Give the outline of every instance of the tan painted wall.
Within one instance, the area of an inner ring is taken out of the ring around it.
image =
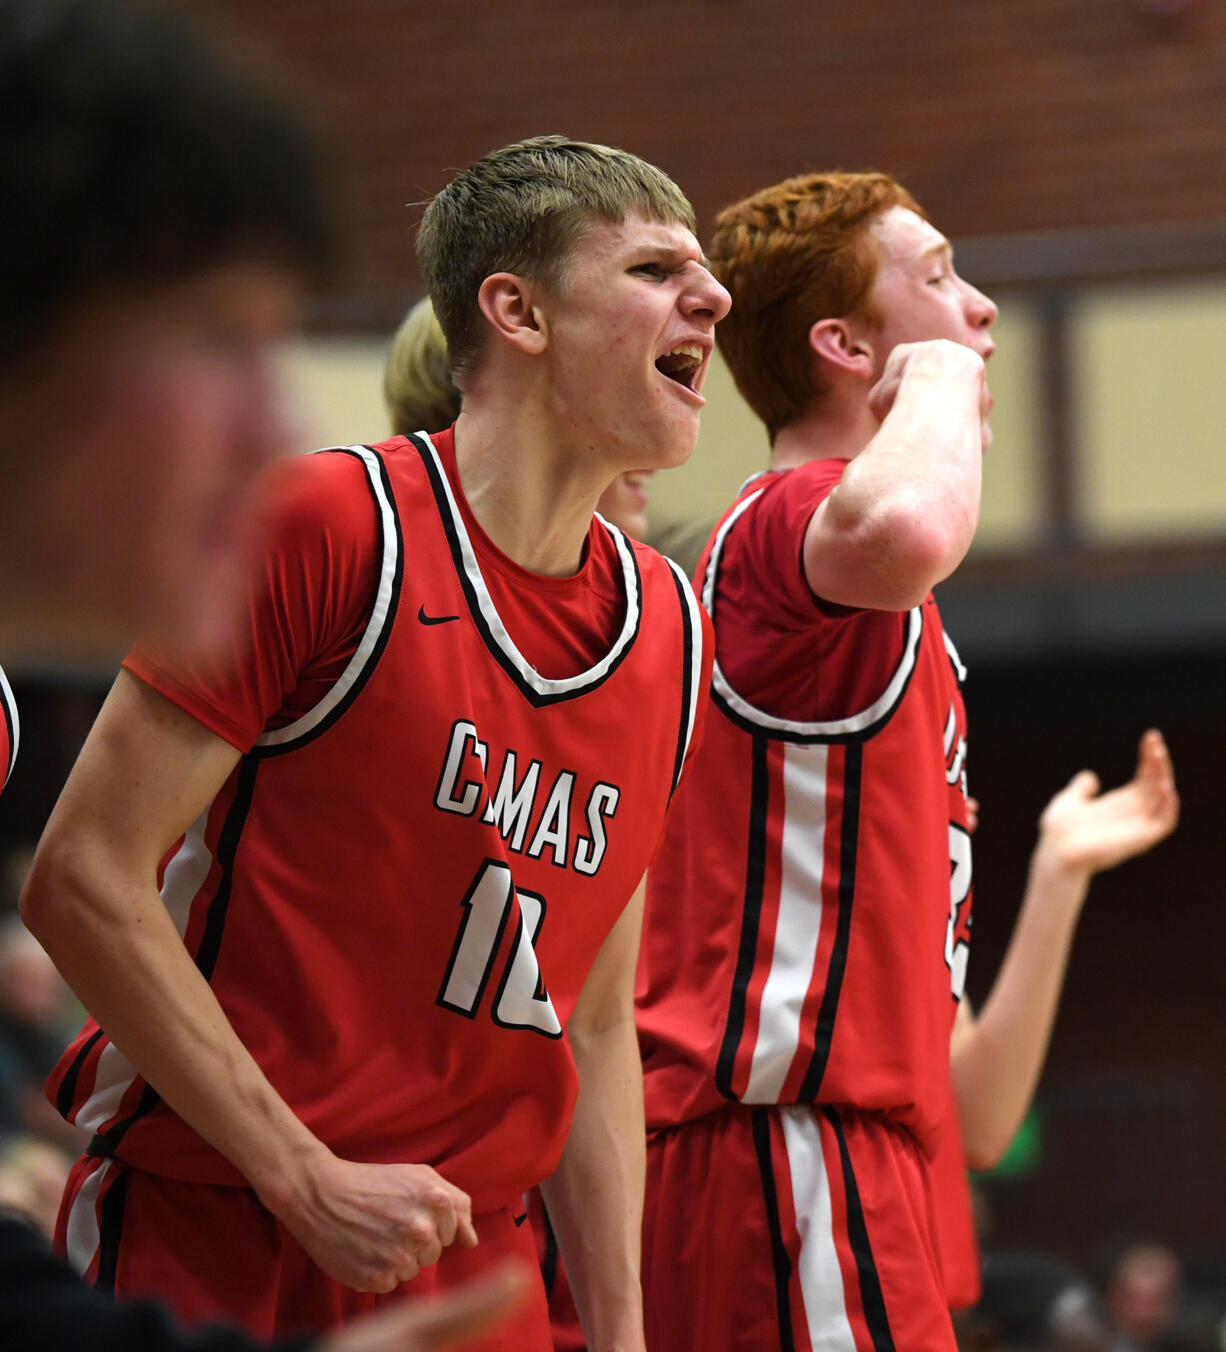
[[[1032,401],[1035,330],[1027,308],[1005,308],[997,329],[998,352],[992,363],[992,386],[998,402],[994,417],[994,446],[985,469],[985,487],[979,545],[995,548],[1023,545],[1034,536],[1038,522],[1037,432]],[[386,344],[382,339],[302,339],[287,352],[286,369],[302,425],[301,444],[305,447],[379,439],[387,434],[387,420],[379,391]],[[765,466],[768,450],[764,430],[738,395],[727,369],[716,358],[706,388],[708,402],[698,449],[687,467],[655,476],[652,493],[653,526],[717,517],[745,478]]]

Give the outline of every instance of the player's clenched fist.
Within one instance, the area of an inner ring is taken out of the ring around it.
[[[437,1261],[445,1247],[457,1241],[469,1248],[477,1245],[469,1197],[426,1165],[354,1163],[328,1153],[284,1195],[269,1201],[269,1205],[317,1264],[332,1277],[358,1290],[384,1294]]]
[[[981,421],[985,420],[990,409],[991,398],[987,385],[985,363],[978,353],[962,344],[945,339],[933,339],[922,342],[897,344],[890,352],[879,379],[868,394],[869,408],[878,420],[883,420],[893,407],[906,380],[920,379],[936,383],[974,382],[977,391]]]

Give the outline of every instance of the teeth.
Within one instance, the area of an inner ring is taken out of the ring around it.
[[[684,343],[676,346],[664,355],[670,357],[680,357],[689,358],[698,363],[702,362],[703,350],[698,344]]]

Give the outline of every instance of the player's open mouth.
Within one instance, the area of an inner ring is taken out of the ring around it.
[[[703,363],[704,351],[700,345],[692,343],[681,343],[655,360],[655,366],[662,374],[691,391],[696,393],[696,382]]]

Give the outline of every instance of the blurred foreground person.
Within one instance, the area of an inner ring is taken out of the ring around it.
[[[37,1233],[20,1214],[0,1209],[0,1345],[15,1352],[220,1352],[394,1352],[460,1352],[523,1299],[527,1282],[525,1268],[510,1262],[447,1296],[408,1302],[357,1321],[350,1327],[323,1338],[286,1338],[270,1344],[217,1324],[185,1332],[161,1305],[148,1300],[116,1301],[85,1285],[66,1263],[52,1255]]]
[[[320,151],[298,114],[232,61],[220,61],[179,20],[83,0],[5,0],[0,6],[0,379],[0,578],[0,654],[114,655],[151,626],[191,639],[211,635],[223,615],[250,526],[249,486],[259,468],[288,449],[285,410],[272,365],[278,342],[289,330],[305,286],[328,274],[337,255],[337,230]]]
[[[257,469],[285,449],[283,409],[271,368],[274,346],[290,324],[302,287],[331,268],[337,243],[319,151],[297,115],[175,19],[84,0],[0,0],[0,412],[0,578],[0,653],[68,658],[109,655],[147,624],[192,644],[218,635],[251,521],[245,494]],[[0,1216],[0,1343],[26,1352],[263,1347],[244,1335],[220,1330],[188,1338],[152,1306],[123,1306],[85,1286],[46,1250],[33,1224],[38,1205],[14,1189],[3,1200],[30,1208]],[[523,1274],[510,1271],[437,1304],[397,1310],[314,1346],[334,1352],[433,1352],[485,1327],[520,1298]],[[17,755],[18,727],[9,687],[0,675],[0,783]]]

